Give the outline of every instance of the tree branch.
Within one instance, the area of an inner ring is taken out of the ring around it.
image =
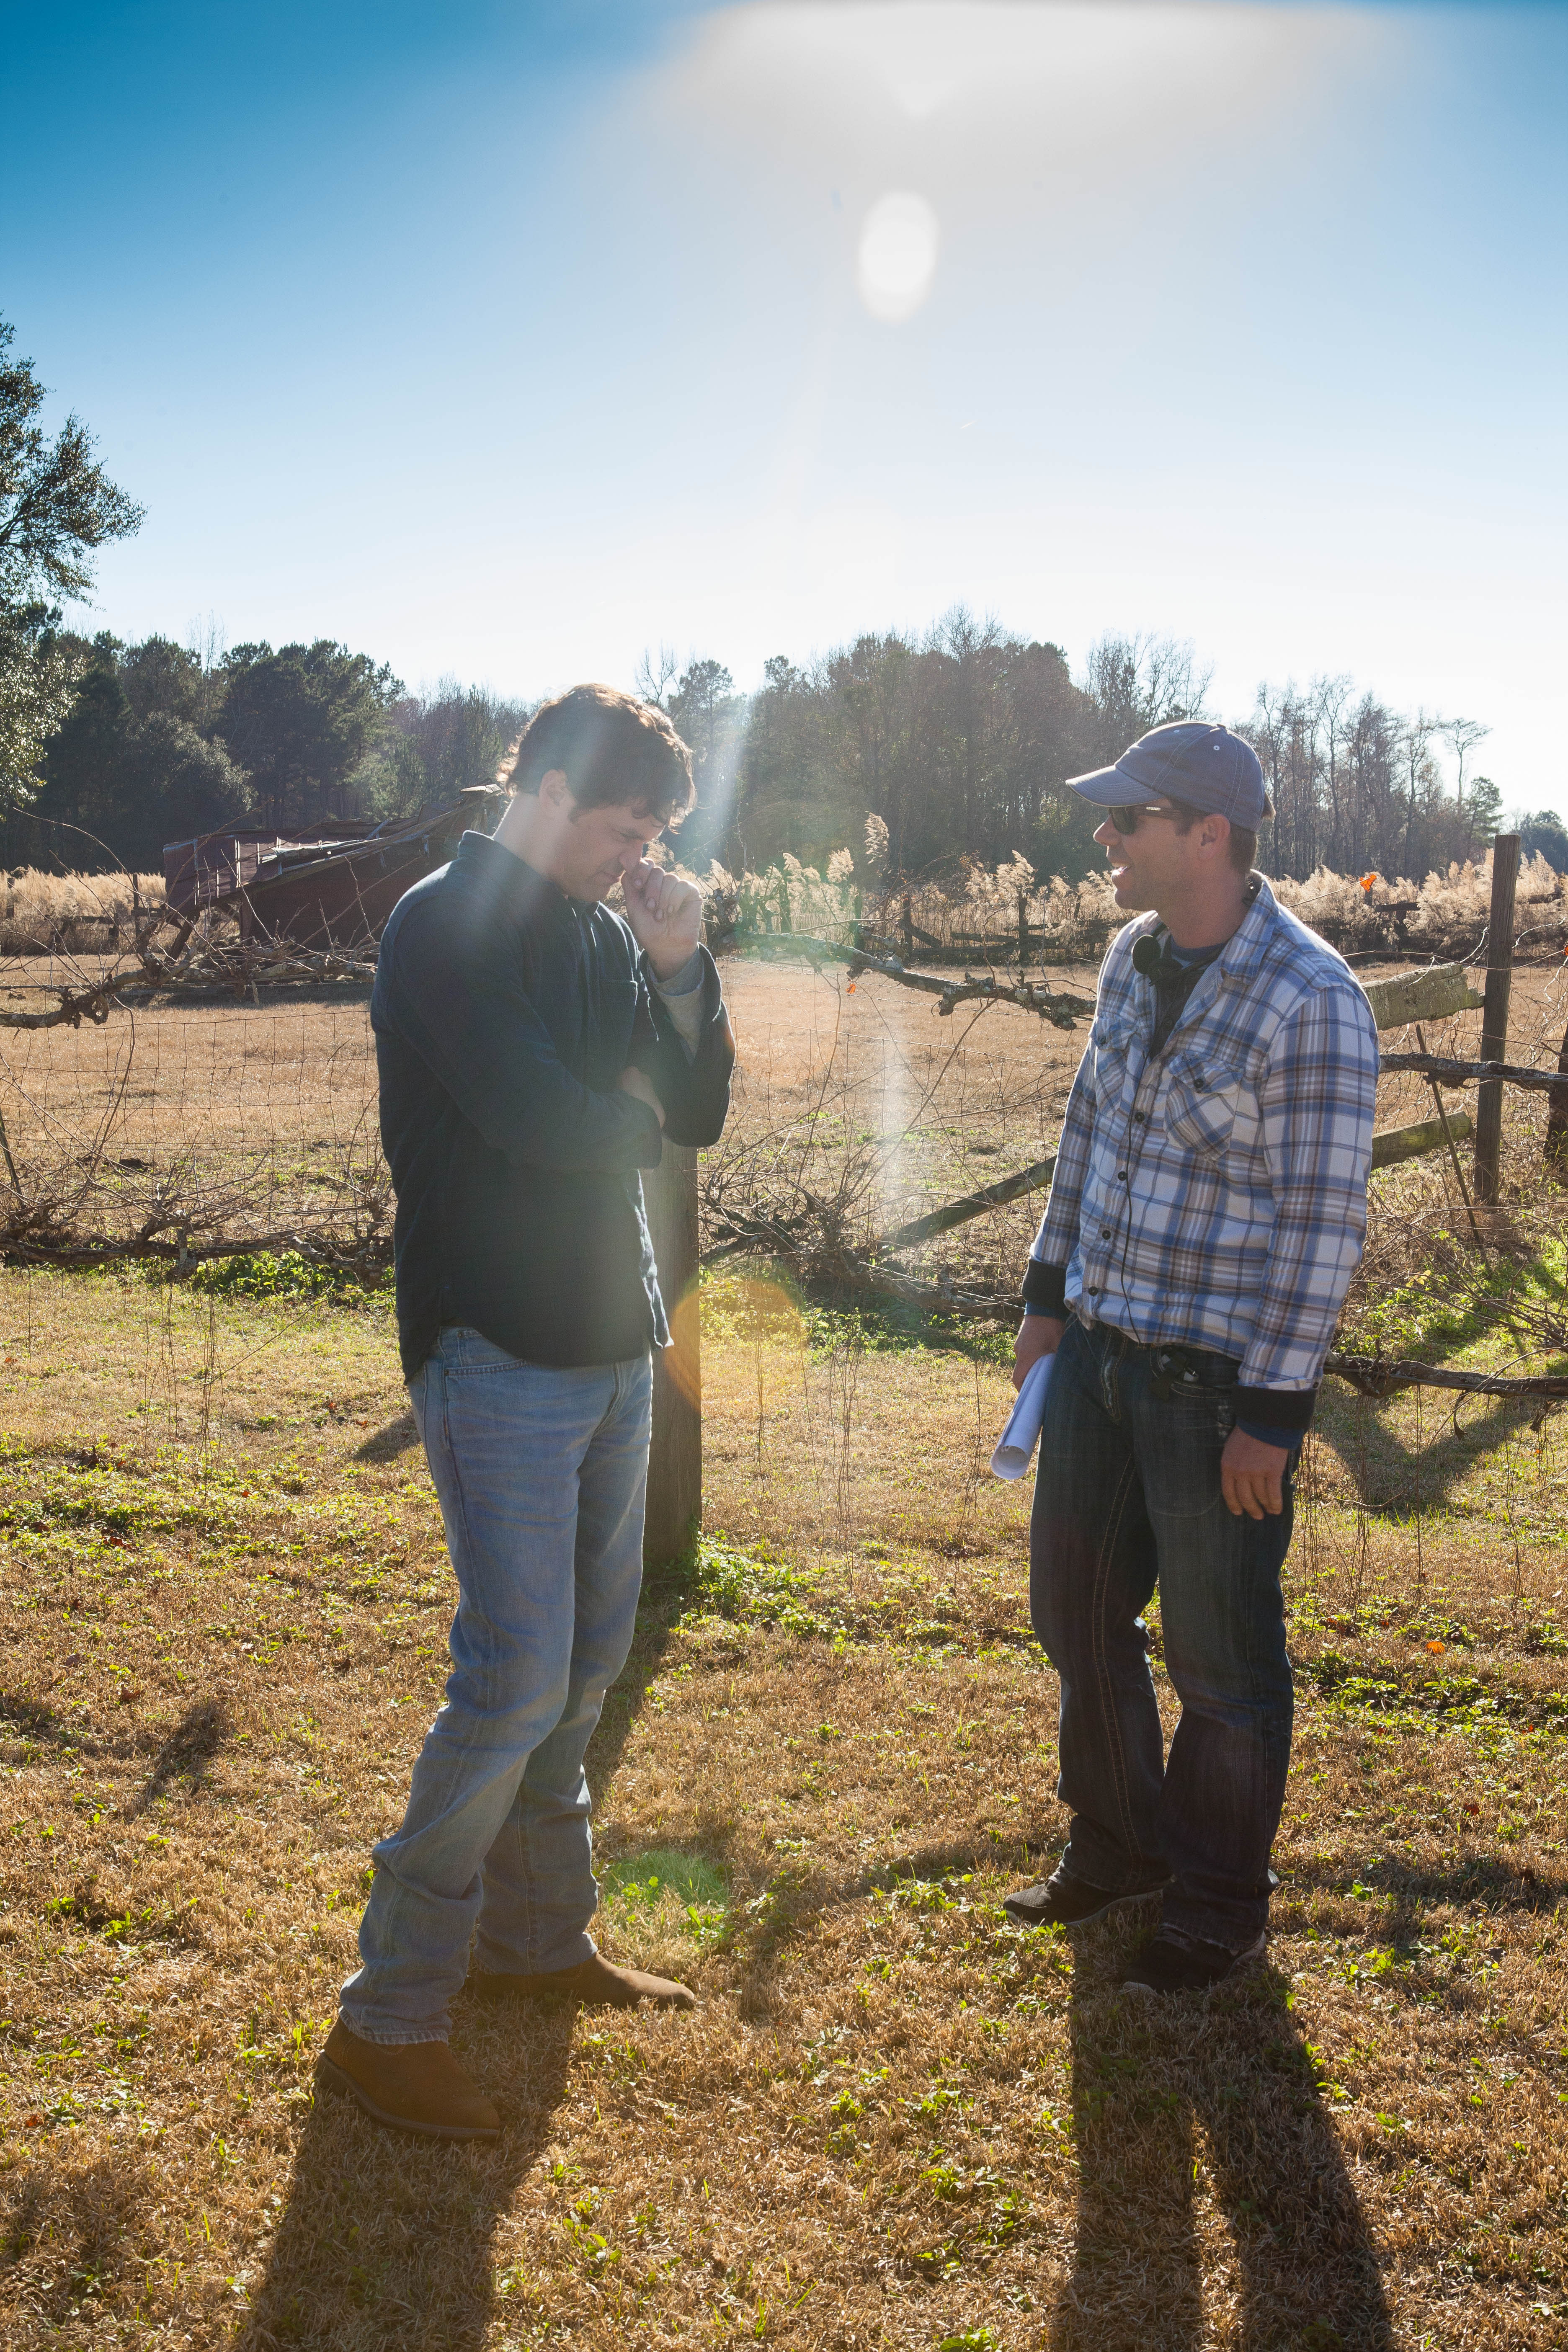
[[[1547,1067],[1517,1065],[1498,1061],[1469,1061],[1427,1054],[1405,1052],[1381,1055],[1382,1071],[1412,1071],[1432,1078],[1441,1085],[1456,1087],[1492,1079],[1531,1090],[1549,1090],[1564,1084],[1561,1072]]]
[[[900,960],[850,948],[810,935],[780,932],[753,934],[742,942],[747,949],[799,953],[813,959],[847,963],[851,980],[869,971],[921,992],[936,995],[938,1014],[950,1015],[960,1003],[979,1000],[1010,1003],[1047,1020],[1062,1030],[1071,1030],[1080,1019],[1093,1016],[1093,1002],[1071,993],[1026,983],[999,983],[993,976],[977,979],[966,970],[961,982],[947,982],[907,970]]]
[[[1366,1397],[1383,1398],[1411,1386],[1433,1387],[1473,1394],[1506,1397],[1568,1398],[1568,1376],[1506,1376],[1461,1371],[1409,1360],[1388,1360],[1335,1351],[1327,1356],[1324,1370],[1347,1381]]]
[[[84,1017],[95,1025],[104,1025],[122,984],[117,980],[99,983],[90,989],[75,993],[60,989],[61,1004],[47,1013],[15,1013],[0,1009],[0,1027],[16,1030],[37,1031],[61,1025],[79,1026]]]

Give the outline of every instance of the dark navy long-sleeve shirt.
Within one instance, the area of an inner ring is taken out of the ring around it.
[[[704,1145],[718,1139],[726,1114],[734,1046],[712,958],[701,949],[701,1018],[694,1052],[681,1041],[627,924],[604,904],[574,901],[505,847],[470,832],[451,864],[415,886],[397,904],[384,933],[371,1008],[377,1049],[383,1141],[397,1197],[395,1239],[400,1349],[405,1378],[414,1377],[444,1324],[467,1324],[511,1355],[557,1368],[626,1360],[669,1337],[644,1213],[639,1170],[658,1164],[663,1141],[655,1112],[616,1083],[629,1065],[646,1073],[666,1110],[665,1134],[676,1144]]]

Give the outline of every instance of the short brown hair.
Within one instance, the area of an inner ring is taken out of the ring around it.
[[[1256,862],[1258,836],[1257,830],[1246,828],[1231,823],[1227,841],[1227,856],[1232,868],[1245,877],[1250,874]],[[1175,813],[1176,831],[1185,834],[1208,813],[1167,794],[1172,810]],[[1273,815],[1272,802],[1266,797],[1263,814],[1266,820]]]
[[[583,808],[626,804],[668,822],[686,813],[694,796],[690,751],[664,711],[605,684],[584,684],[541,706],[498,771],[498,780],[516,793],[537,793],[543,777],[553,769],[563,772],[575,802]]]

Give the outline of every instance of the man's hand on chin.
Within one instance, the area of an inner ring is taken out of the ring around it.
[[[1278,1446],[1258,1440],[1237,1427],[1231,1432],[1221,1455],[1222,1491],[1225,1502],[1235,1516],[1245,1514],[1259,1520],[1266,1515],[1279,1515],[1283,1509],[1282,1478],[1289,1452],[1288,1444]]]
[[[702,920],[702,897],[696,886],[641,859],[623,875],[626,919],[658,980],[675,979],[700,944]]]

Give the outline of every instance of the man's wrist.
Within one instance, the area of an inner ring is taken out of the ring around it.
[[[1241,1382],[1234,1391],[1232,1399],[1237,1425],[1263,1442],[1286,1450],[1299,1441],[1310,1424],[1317,1397],[1317,1387],[1300,1390],[1271,1389]]]
[[[662,968],[660,958],[650,949],[645,950],[655,982],[663,993],[684,994],[700,986],[703,976],[700,946],[690,949],[669,963],[668,970]]]
[[[1291,1444],[1296,1442],[1296,1434],[1277,1428],[1237,1420],[1235,1427],[1242,1433],[1254,1441],[1283,1453],[1288,1452]]]
[[[1022,1287],[1025,1314],[1042,1313],[1065,1322],[1068,1315],[1065,1288],[1067,1266],[1051,1264],[1031,1257],[1027,1264]]]

